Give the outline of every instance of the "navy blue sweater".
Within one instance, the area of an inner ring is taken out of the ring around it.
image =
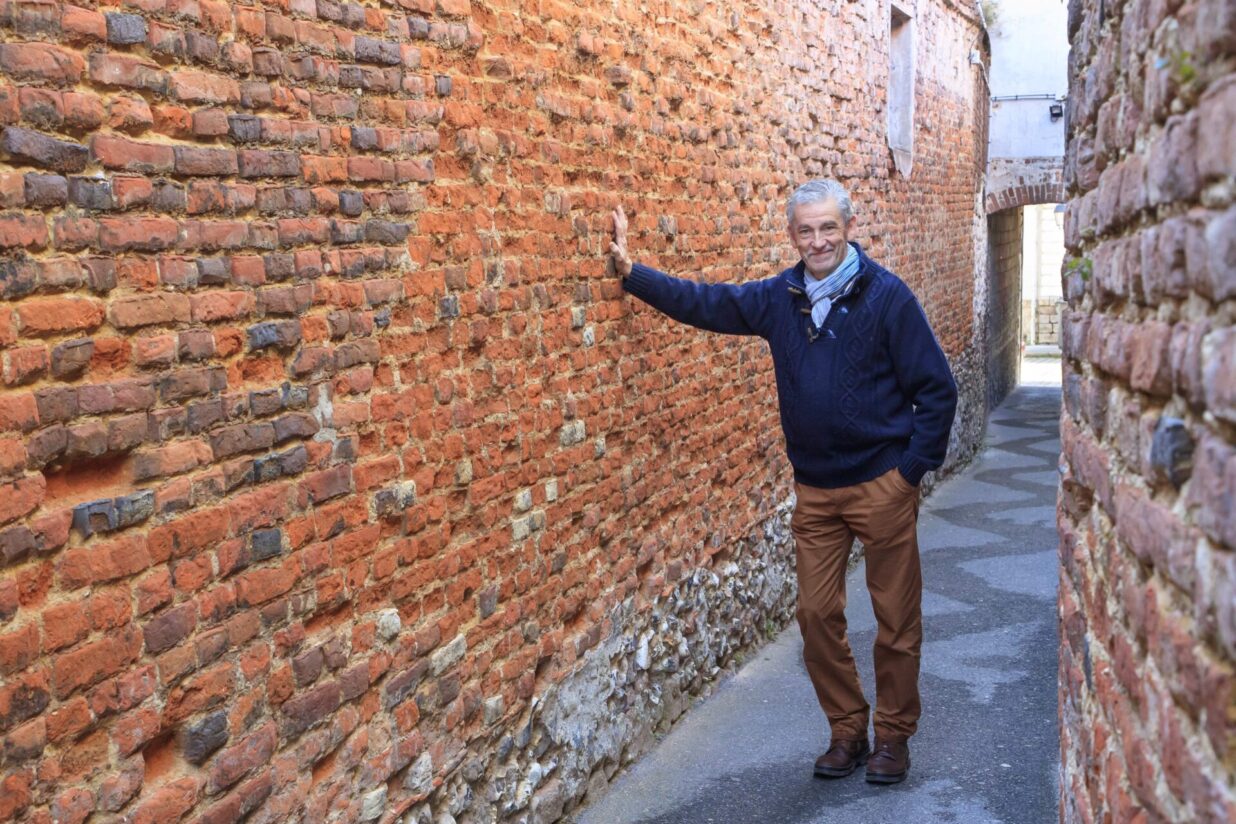
[[[836,488],[866,482],[897,466],[907,481],[917,486],[925,472],[943,464],[957,402],[956,386],[946,359],[914,294],[901,280],[870,259],[860,248],[860,271],[852,291],[835,303],[821,330],[812,325],[802,262],[772,278],[739,285],[701,283],[675,278],[637,263],[623,282],[624,289],[674,319],[710,331],[761,336],[768,342],[773,358],[780,405],[780,416],[789,459],[799,482],[813,487]]]

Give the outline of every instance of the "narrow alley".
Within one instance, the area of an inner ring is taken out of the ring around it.
[[[800,657],[801,640],[795,624],[685,717],[660,745],[613,785],[609,793],[575,819],[580,824],[859,824],[870,822],[1034,824],[1057,821],[1057,539],[1055,521],[1060,391],[1058,360],[1027,361],[1022,384],[991,416],[984,451],[964,472],[940,485],[923,504],[919,542],[923,557],[925,634],[921,684],[924,715],[911,745],[912,766],[908,781],[888,788],[865,783],[862,770],[837,781],[813,778],[810,764],[827,744],[827,731]],[[873,708],[871,652],[875,623],[861,565],[848,576],[847,608],[851,644]]]

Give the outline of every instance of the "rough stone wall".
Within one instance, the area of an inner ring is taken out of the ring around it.
[[[928,313],[969,385],[983,385],[974,271],[985,244],[978,207],[985,110],[964,55],[979,36],[973,10],[946,2],[919,3],[921,164],[932,198],[892,178],[882,111],[888,7],[874,3],[393,2],[154,0],[80,6],[45,0],[0,0],[0,820],[94,822],[552,821],[604,783],[726,665],[791,618],[794,590],[785,526],[789,488],[764,345],[687,330],[624,298],[604,266],[609,208],[621,201],[633,214],[633,248],[651,264],[725,280],[765,277],[790,262],[781,209],[790,184],[824,173],[849,181],[864,213],[861,239],[924,293]],[[982,431],[983,399],[971,393],[964,425]]]
[[[1017,385],[1021,351],[1021,290],[1024,222],[1022,209],[1010,209],[989,217],[989,292],[994,298],[985,319],[988,329],[989,343],[986,369],[988,402],[993,408]]]
[[[1065,367],[1062,486],[1059,513],[1062,565],[1060,584],[1062,765],[1060,788],[1063,819],[1068,822],[1131,821],[1214,822],[1236,820],[1236,507],[1236,334],[1232,327],[1236,279],[1236,60],[1236,7],[1224,0],[1180,4],[1138,0],[1117,3],[1073,0],[1068,18],[1071,38],[1065,284],[1068,304],[1062,332]]]

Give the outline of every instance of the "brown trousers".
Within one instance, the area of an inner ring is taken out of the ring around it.
[[[830,722],[833,739],[863,739],[867,734],[869,706],[864,697],[846,634],[846,565],[855,536],[864,543],[867,584],[878,625],[874,651],[877,702],[874,724],[876,737],[904,740],[914,734],[921,711],[918,684],[922,631],[921,606],[922,581],[917,536],[919,492],[895,470],[856,486],[825,490],[796,483],[797,503],[790,525],[795,539],[799,590],[798,619],[804,643],[804,661],[821,706]]]

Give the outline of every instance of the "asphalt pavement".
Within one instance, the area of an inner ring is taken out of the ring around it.
[[[1036,385],[1021,385],[991,416],[984,451],[965,471],[939,485],[923,505],[920,516],[925,631],[920,686],[924,714],[911,745],[912,768],[906,782],[889,786],[867,784],[861,769],[844,779],[813,778],[811,765],[827,744],[827,726],[802,665],[799,630],[793,625],[686,715],[655,749],[619,777],[603,797],[585,807],[573,820],[582,824],[874,824],[1051,824],[1057,821],[1057,535],[1055,529],[1060,392],[1057,361],[1054,382],[1051,363],[1038,363],[1022,373]],[[876,627],[861,565],[848,577],[848,635],[870,702],[874,709],[872,653]]]

